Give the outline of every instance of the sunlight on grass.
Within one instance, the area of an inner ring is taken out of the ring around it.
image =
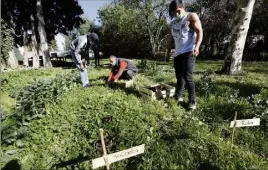
[[[105,83],[110,69],[106,67],[88,68],[89,78],[93,86],[88,89],[84,89],[80,86],[79,73],[76,69],[63,69],[57,68],[8,72],[3,75],[4,81],[2,89],[2,108],[11,115],[21,116],[20,111],[25,115],[35,116],[35,110],[41,109],[45,113],[39,118],[34,118],[28,122],[24,120],[24,126],[13,129],[11,120],[5,120],[4,125],[12,127],[7,133],[14,130],[23,136],[10,145],[5,139],[2,147],[4,152],[15,150],[18,152],[14,156],[18,157],[24,169],[49,169],[73,167],[79,169],[91,169],[89,161],[102,155],[96,151],[96,144],[99,135],[97,130],[101,127],[105,128],[108,136],[112,137],[112,142],[108,147],[108,152],[112,153],[138,144],[145,143],[148,149],[145,154],[141,156],[142,160],[138,159],[134,162],[122,162],[114,165],[114,169],[123,169],[128,164],[134,167],[141,166],[145,169],[151,169],[152,166],[160,164],[168,169],[180,166],[189,169],[193,169],[203,162],[207,162],[211,166],[223,169],[229,169],[242,167],[256,167],[263,170],[267,165],[267,160],[268,141],[266,140],[268,128],[267,123],[268,114],[266,101],[268,97],[268,78],[266,72],[267,63],[244,63],[243,68],[247,73],[235,76],[217,75],[208,70],[218,70],[224,61],[197,61],[194,77],[196,84],[197,104],[198,108],[194,111],[188,111],[183,105],[178,106],[176,100],[171,98],[165,100],[155,101],[139,95],[139,87],[163,82],[176,87],[176,79],[172,63],[149,61],[147,65],[141,65],[140,60],[133,60],[139,68],[139,73],[135,80],[133,89],[109,89]],[[229,128],[229,123],[236,111],[239,119],[260,117],[262,122],[260,127],[244,129],[238,129],[236,133],[240,137],[235,139],[234,155],[237,159],[235,161],[227,158],[230,146],[230,140],[232,129]],[[16,106],[16,98],[20,91],[24,91],[21,102],[32,105],[27,111],[27,106]],[[112,116],[112,122],[103,121],[108,116]],[[40,102],[40,94],[44,95],[44,103]],[[39,84],[31,82],[36,78],[40,80]],[[5,155],[5,161],[13,158]],[[102,64],[108,64],[108,60],[103,60]],[[187,100],[187,92],[182,96]],[[30,87],[28,93],[24,87]],[[40,89],[49,89],[43,93]]]

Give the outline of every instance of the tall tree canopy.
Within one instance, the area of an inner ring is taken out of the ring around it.
[[[103,35],[102,48],[103,52],[107,54],[117,54],[126,57],[153,57],[156,55],[161,39],[167,34],[167,30],[168,26],[166,20],[166,5],[163,0],[158,0],[154,1],[150,0],[141,1],[137,0],[127,0],[123,1],[116,1],[115,5],[110,5],[105,7],[100,10],[99,14],[101,22],[103,26],[102,31]]]
[[[62,33],[67,35],[67,31],[71,30],[75,27],[77,27],[84,22],[81,16],[83,13],[83,11],[77,0],[42,0],[44,19],[46,24],[45,29],[46,29],[47,37],[49,42],[54,39],[54,35],[58,33]],[[30,25],[30,15],[33,14],[36,20],[36,0],[26,0],[22,1],[18,0],[2,0],[1,10],[6,12],[2,12],[2,18],[7,24],[12,25],[16,34],[22,34],[22,29],[26,30],[31,28]],[[16,43],[23,43],[22,37],[18,37]],[[35,23],[37,27],[37,19]]]
[[[38,52],[32,56],[34,62],[38,62],[39,55],[43,55],[44,65],[47,66],[51,66],[51,63],[49,59],[47,43],[54,39],[54,36],[58,33],[68,34],[66,33],[76,27],[77,27],[84,22],[81,16],[83,12],[77,0],[27,0],[23,1],[17,0],[3,0],[2,3],[1,10],[6,12],[2,13],[2,17],[5,23],[11,27],[9,28],[13,28],[13,35],[15,38],[15,43],[21,45],[26,45],[25,37],[27,30],[32,30],[32,35],[30,39],[32,39],[32,47],[37,48],[33,50]],[[39,67],[39,64],[33,64],[37,67]],[[35,42],[39,43],[37,46]]]

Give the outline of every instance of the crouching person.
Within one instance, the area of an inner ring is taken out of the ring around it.
[[[130,80],[134,78],[134,77],[138,72],[138,70],[136,66],[130,61],[126,59],[120,58],[118,58],[114,56],[110,56],[110,64],[112,65],[112,69],[108,77],[108,81],[107,79],[109,85],[114,82],[118,80]]]
[[[72,58],[73,58],[74,63],[79,70],[80,74],[80,76],[83,87],[88,88],[86,87],[90,87],[90,84],[88,78],[88,73],[86,68],[85,63],[82,62],[82,58],[85,59],[88,54],[89,49],[91,46],[92,42],[90,35],[90,34],[86,35],[82,35],[73,40],[70,46]]]

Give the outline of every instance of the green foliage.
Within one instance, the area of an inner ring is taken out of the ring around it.
[[[16,141],[18,145],[21,145],[19,139],[26,135],[29,124],[32,119],[41,118],[46,114],[46,103],[56,102],[57,103],[60,99],[60,95],[65,92],[72,88],[76,87],[76,83],[79,81],[77,75],[72,72],[67,74],[61,75],[63,74],[56,75],[56,78],[49,80],[36,80],[30,85],[24,88],[16,87],[10,89],[15,89],[16,93],[10,90],[11,95],[13,93],[13,97],[16,97],[17,102],[16,105],[16,109],[13,109],[14,113],[13,114],[5,112],[3,112],[2,119],[3,119],[3,123],[1,127],[2,139],[3,143],[10,144]],[[14,80],[16,73],[10,73],[10,81]],[[12,83],[7,82],[9,81],[4,81],[4,90],[7,84],[12,87]],[[26,82],[20,82],[26,85]],[[38,75],[42,75],[42,73]],[[49,73],[45,73],[49,75]]]
[[[12,29],[8,27],[8,25],[3,21],[5,20],[1,19],[1,43],[2,41],[1,46],[1,57],[0,62],[5,65],[7,64],[7,62],[9,55],[8,53],[13,49],[14,41],[14,39],[12,35]]]
[[[144,5],[139,1],[121,1],[117,6],[110,5],[105,7],[100,10],[99,15],[103,26],[102,33],[102,51],[108,55],[113,54],[125,57],[137,57],[142,58],[151,57],[155,57],[157,51],[160,44],[160,40],[167,34],[168,30],[168,26],[165,17],[166,6],[163,1],[147,1]]]
[[[66,37],[65,46],[65,50],[69,50],[70,48],[70,47],[72,40],[73,40],[71,35],[69,35]]]
[[[49,80],[40,80],[33,83],[31,85],[26,87],[18,94],[17,99],[17,104],[18,110],[17,117],[22,121],[22,125],[25,121],[27,122],[35,118],[42,118],[45,113],[46,115],[46,103],[55,102],[57,103],[60,99],[62,93],[68,91],[72,88],[76,87],[78,82],[79,82],[78,75],[73,72],[70,73],[62,75],[57,75],[55,79]]]
[[[5,92],[9,91],[9,85],[21,88],[20,92],[13,95],[18,98],[17,102],[22,102],[13,114],[5,112],[3,126],[4,142],[2,146],[5,157],[4,162],[8,160],[7,153],[12,154],[19,158],[22,169],[91,169],[91,160],[102,156],[100,144],[99,128],[104,128],[108,154],[144,143],[146,147],[145,153],[110,165],[114,169],[144,169],[237,169],[266,169],[267,150],[268,146],[267,137],[267,124],[263,124],[267,119],[267,78],[261,73],[257,74],[260,79],[255,79],[256,75],[246,75],[229,77],[210,74],[210,70],[202,68],[212,68],[217,67],[217,63],[197,63],[197,70],[204,70],[193,77],[197,82],[197,110],[188,112],[173,99],[154,101],[139,97],[136,93],[137,87],[153,84],[162,77],[164,83],[175,81],[175,75],[171,65],[161,65],[161,62],[155,62],[147,61],[148,71],[143,70],[135,79],[135,89],[126,91],[109,89],[104,83],[109,69],[100,68],[89,70],[89,77],[93,86],[87,90],[76,85],[78,80],[71,72],[51,79],[35,81],[29,85],[23,78],[29,79],[28,76],[37,70],[27,71],[27,74],[18,72],[10,74],[11,81],[5,80],[5,86],[1,89]],[[233,119],[233,115],[237,110],[239,119],[257,117],[261,117],[261,127],[243,128],[236,129],[232,158],[229,157],[231,135],[232,131],[229,127],[229,121]],[[40,119],[32,119],[23,123],[14,116],[8,115],[36,115],[35,110],[45,108],[45,115]],[[253,87],[264,87],[253,95],[244,96],[242,85],[250,86],[247,90]],[[150,68],[158,73],[144,76],[151,72]],[[25,87],[16,86],[21,80]],[[46,77],[46,71],[43,69],[41,76]],[[51,75],[51,70],[47,70],[47,76]],[[240,83],[237,87],[234,83]]]
[[[55,39],[50,42],[52,48],[56,51],[58,50],[57,43]]]
[[[32,71],[34,70],[19,70],[3,73],[2,72],[1,83],[1,91],[4,92],[8,92],[10,96],[15,98],[17,95],[22,89],[24,87],[30,84],[35,79],[41,79],[55,77],[57,73],[63,73],[63,70],[59,69],[40,69]]]
[[[212,72],[213,71],[209,70],[205,72],[201,77],[197,87],[198,87],[197,91],[202,95],[210,95],[208,94],[212,91],[213,85],[212,78],[211,76]]]
[[[103,26],[102,33],[102,37],[101,48],[104,54],[109,55],[114,54],[125,58],[130,57],[144,57],[150,53],[150,44],[146,29],[139,18],[139,14],[136,10],[127,8],[126,6],[122,5],[112,6],[112,5],[101,9],[99,13],[101,22]]]
[[[149,76],[152,76],[157,75],[159,70],[158,71],[158,67],[156,63],[157,62],[148,62],[148,60],[144,59],[139,63],[139,66],[144,73]]]
[[[80,25],[78,31],[79,29],[80,35],[84,35],[89,33],[91,30],[93,22],[88,19],[85,19],[85,23],[84,23]]]
[[[253,95],[249,98],[248,99],[252,106],[252,111],[254,111],[255,115],[256,116],[261,118],[262,124],[261,126],[266,133],[268,132],[268,90],[266,89],[262,89],[260,93],[260,94]]]
[[[45,1],[40,1],[42,2],[46,33],[48,42],[54,39],[54,36],[59,33],[67,34],[67,31],[69,31],[83,23],[82,17],[83,11],[79,3],[75,0],[64,1],[50,0]],[[30,17],[32,14],[36,15],[36,0],[20,1],[11,0],[9,1],[4,1],[1,6],[1,10],[6,12],[1,16],[3,20],[13,27],[17,35],[21,35],[23,31],[31,28],[31,24]],[[15,38],[16,44],[24,45],[23,42],[23,36],[19,36]],[[33,16],[37,22],[37,16]],[[37,31],[37,26],[36,26],[34,31],[38,32]],[[37,38],[38,40],[38,33]],[[13,11],[16,10],[16,12]]]
[[[140,156],[128,159],[112,164],[112,168],[119,169],[195,169],[201,166],[206,162],[210,167],[217,167],[221,169],[232,169],[231,167],[244,169],[255,166],[262,167],[261,162],[253,155],[249,155],[243,151],[235,149],[234,154],[237,158],[236,161],[231,160],[225,158],[229,151],[228,149],[230,145],[210,133],[206,127],[198,125],[198,122],[190,118],[183,118],[182,110],[165,108],[163,101],[156,101],[152,102],[138,99],[135,95],[127,95],[121,91],[115,91],[99,86],[88,90],[78,89],[69,92],[63,95],[63,100],[57,104],[52,103],[48,105],[48,109],[49,115],[38,121],[33,122],[30,127],[33,132],[27,139],[26,146],[27,144],[26,152],[21,153],[24,161],[22,163],[26,169],[32,167],[39,169],[52,169],[65,168],[90,169],[91,165],[85,160],[89,160],[102,156],[99,138],[99,128],[105,128],[105,136],[108,153],[111,153],[144,143],[146,144],[146,152]],[[44,153],[38,151],[41,146],[47,149]],[[46,137],[42,137],[39,133],[43,133]],[[26,159],[34,159],[30,162]],[[49,134],[52,130],[54,135]],[[43,159],[44,155],[47,159]]]

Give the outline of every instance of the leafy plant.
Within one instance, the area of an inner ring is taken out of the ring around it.
[[[79,81],[76,73],[72,72],[67,74],[60,74],[56,76],[56,78],[49,80],[35,80],[33,83],[19,91],[17,95],[17,105],[15,111],[15,113],[11,114],[2,114],[3,123],[1,127],[1,131],[2,135],[1,137],[3,142],[7,144],[11,144],[17,142],[18,147],[22,147],[24,144],[17,140],[23,138],[27,133],[29,127],[30,121],[37,118],[41,118],[47,113],[46,108],[47,103],[56,103],[60,101],[60,98],[63,93],[66,92],[72,88],[76,87]]]
[[[213,72],[211,71],[213,70],[209,70],[205,72],[201,77],[199,82],[198,83],[198,90],[197,88],[198,92],[202,95],[205,95],[206,96],[210,94],[213,89],[213,85],[212,76],[211,76]]]
[[[54,102],[58,102],[60,99],[62,93],[76,86],[79,81],[78,76],[73,72],[70,73],[61,75],[57,75],[55,79],[49,80],[42,80],[36,81],[32,84],[31,85],[24,88],[19,94],[17,98],[17,105],[18,109],[17,114],[18,118],[24,123],[26,121],[30,121],[31,119],[38,118],[42,118],[43,115],[46,114],[46,104],[49,103]]]
[[[14,39],[12,35],[12,29],[8,27],[8,25],[3,21],[5,20],[1,19],[1,41],[5,43],[1,43],[1,57],[0,61],[2,65],[3,64],[6,65],[7,63],[7,62],[9,55],[8,53],[13,49]]]

